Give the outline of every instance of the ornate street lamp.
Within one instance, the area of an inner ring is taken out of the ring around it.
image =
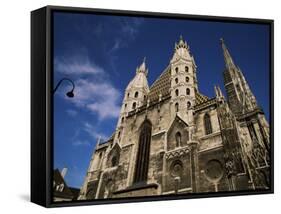
[[[63,81],[67,81],[71,83],[72,85],[72,90],[69,91],[65,94],[69,97],[72,98],[74,97],[74,93],[73,92],[75,88],[75,84],[74,83],[71,79],[65,78],[64,78],[60,80],[57,84],[53,91],[53,94],[55,94],[55,92],[56,92],[58,88],[61,84]]]

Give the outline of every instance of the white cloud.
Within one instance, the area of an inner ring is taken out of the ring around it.
[[[69,87],[64,90],[60,90],[59,94],[64,97],[67,101],[71,102],[81,109],[89,111],[98,115],[98,119],[101,120],[111,118],[116,118],[119,116],[120,106],[119,102],[121,94],[108,79],[108,75],[103,68],[99,67],[95,63],[90,61],[87,54],[76,55],[78,56],[66,57],[57,57],[55,61],[55,69],[65,75],[70,75],[75,84],[74,97],[69,99],[63,92],[68,91],[70,86],[66,85],[63,87]],[[67,110],[67,113],[72,116],[74,116],[78,113],[72,110]]]
[[[117,50],[121,47],[121,40],[120,39],[116,39],[113,45],[113,46],[110,50],[110,52],[113,52]]]
[[[72,75],[91,74],[100,74],[104,73],[104,72],[103,68],[100,67],[90,61],[88,56],[86,55],[84,56],[62,57],[56,58],[55,61],[55,70],[61,73],[68,75]]]
[[[91,145],[89,141],[85,140],[77,140],[73,142],[72,145],[75,146],[90,146]]]
[[[142,18],[133,18],[129,19],[122,19],[121,24],[121,31],[126,37],[130,37],[130,39],[135,39],[135,38],[139,31],[140,25],[143,23],[144,19]]]
[[[96,128],[94,126],[87,122],[86,121],[83,125],[83,130],[89,134],[90,136],[94,138],[94,140],[98,140],[99,139],[104,140],[108,139],[108,136],[105,135],[96,131]]]
[[[115,118],[119,116],[120,108],[118,102],[120,98],[121,94],[113,85],[106,81],[100,82],[93,80],[79,79],[75,81],[75,89],[74,93],[75,95],[73,99],[65,98],[74,103],[78,107],[83,108],[97,114],[100,120],[111,118]]]
[[[79,138],[81,131],[81,129],[79,128],[77,129],[76,129],[72,138],[71,139],[72,145],[75,146],[90,146],[91,144],[88,140],[84,140],[80,139]]]
[[[130,42],[135,40],[139,32],[140,27],[144,21],[144,19],[142,18],[129,18],[131,19],[124,18],[121,18],[117,19],[117,22],[113,23],[113,25],[117,28],[119,33],[117,34],[116,35],[113,41],[114,41],[111,47],[109,50],[109,52],[110,54],[114,52],[119,50],[121,48],[128,47],[128,45]],[[112,31],[112,24],[109,26],[110,32]]]
[[[78,112],[72,109],[68,109],[66,110],[67,114],[68,114],[73,117],[75,117],[78,113]]]

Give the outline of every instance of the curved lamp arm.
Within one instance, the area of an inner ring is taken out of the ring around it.
[[[71,83],[72,85],[72,90],[71,90],[65,94],[67,95],[67,96],[71,98],[74,97],[74,93],[73,92],[75,88],[75,84],[74,83],[71,79],[65,78],[62,79],[58,82],[56,86],[52,92],[54,95],[55,93],[56,92],[58,88],[61,84],[63,81],[67,81]]]

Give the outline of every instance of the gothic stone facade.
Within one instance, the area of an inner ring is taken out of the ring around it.
[[[225,62],[225,68],[223,75],[227,99],[222,93],[220,88],[215,86],[215,96],[210,98],[201,94],[198,88],[196,65],[187,42],[182,37],[175,45],[174,53],[167,67],[153,84],[149,88],[147,80],[148,71],[146,67],[145,60],[136,70],[136,74],[126,88],[119,118],[115,132],[106,142],[98,143],[92,156],[84,183],[81,189],[79,200],[139,196],[189,193],[265,189],[269,188],[270,183],[270,163],[269,154],[270,147],[269,126],[263,113],[249,87],[239,67],[235,64],[222,39],[221,43]]]

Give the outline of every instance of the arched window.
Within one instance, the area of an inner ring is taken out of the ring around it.
[[[189,77],[186,76],[186,82],[189,82]]]
[[[125,106],[124,104],[125,110],[127,108],[127,104],[125,102]]]
[[[124,121],[124,117],[122,117],[121,122],[122,124]]]
[[[176,67],[175,70],[176,73],[178,73],[178,67]]]
[[[190,89],[188,88],[186,88],[186,95],[190,95]]]
[[[132,105],[132,106],[133,111],[136,107],[136,103],[135,101]]]
[[[206,113],[204,116],[204,120],[205,132],[206,136],[207,135],[212,133],[212,127],[210,118],[209,114]]]
[[[187,109],[190,109],[191,105],[190,101],[188,101],[187,104]]]
[[[118,133],[118,138],[120,138],[121,134],[120,130]]]
[[[138,91],[136,91],[134,97],[137,98],[138,96]]]
[[[144,100],[146,100],[146,95],[144,95]]]
[[[175,78],[175,82],[177,85],[178,81],[178,78]]]
[[[177,102],[175,105],[175,111],[178,112],[179,110],[179,104]]]
[[[176,140],[176,147],[182,146],[181,145],[181,133],[179,132],[177,132],[175,136]]]
[[[64,188],[64,184],[62,182],[59,186],[59,191],[62,192],[63,192]]]
[[[111,167],[113,167],[117,166],[118,162],[118,158],[115,154],[111,159]]]
[[[186,131],[187,141],[189,141],[189,131],[188,130]]]
[[[151,132],[152,126],[150,122],[147,120],[145,120],[141,127],[141,129],[139,137],[139,146],[137,154],[136,164],[135,171],[134,179],[134,183],[144,182],[147,180],[149,161],[150,152]]]
[[[97,158],[97,162],[96,167],[98,170],[100,167],[101,162],[102,158],[102,152],[100,153],[99,154]]]
[[[175,91],[175,95],[178,96],[179,94],[179,90],[177,88]]]
[[[189,70],[188,66],[185,66],[185,72],[188,72]]]
[[[129,95],[131,94],[127,93],[127,97],[129,97]]]

